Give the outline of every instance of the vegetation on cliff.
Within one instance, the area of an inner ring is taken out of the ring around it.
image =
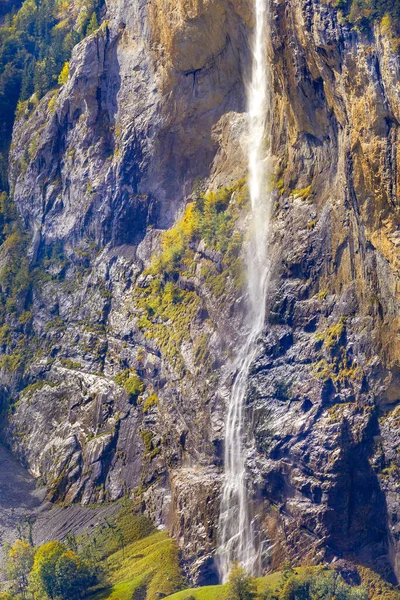
[[[9,12],[5,17],[4,23],[0,30],[0,191],[7,189],[7,154],[17,105],[26,101],[34,94],[33,103],[37,102],[49,90],[59,84],[65,83],[68,72],[66,65],[73,47],[87,34],[97,28],[101,0],[80,0],[73,5],[67,0],[25,0],[19,10]]]
[[[182,343],[191,338],[191,326],[204,305],[204,300],[199,292],[199,282],[203,282],[205,290],[220,302],[230,293],[238,294],[242,289],[244,273],[241,252],[244,235],[237,230],[238,219],[247,202],[247,190],[244,179],[229,187],[203,193],[198,187],[194,193],[195,199],[188,204],[182,217],[174,226],[162,235],[161,251],[154,256],[151,267],[145,272],[140,284],[136,287],[134,302],[140,316],[138,324],[146,339],[154,340],[164,355],[178,371],[183,370]],[[207,367],[207,334],[197,335],[194,346],[195,362]]]

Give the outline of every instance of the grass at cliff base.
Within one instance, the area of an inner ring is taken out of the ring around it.
[[[146,538],[128,545],[124,550],[120,550],[106,559],[109,584],[106,588],[100,589],[89,597],[93,600],[131,600],[133,594],[142,591],[144,597],[150,599],[158,597],[159,593],[167,595],[181,586],[181,578],[178,559],[178,552],[173,542],[168,536],[167,532],[158,532]]]
[[[101,579],[101,583],[86,597],[90,600],[158,600],[162,597],[166,600],[227,600],[227,585],[222,585],[188,588],[180,564],[180,553],[175,541],[169,537],[168,531],[158,531],[149,520],[138,512],[130,502],[123,502],[120,510],[115,517],[107,518],[88,535],[77,540],[83,556],[101,566],[104,575]],[[358,567],[362,582],[368,590],[369,600],[400,600],[399,591],[385,581],[376,573],[364,567]],[[289,574],[279,571],[256,579],[257,598],[269,597],[271,593],[278,593]],[[294,577],[309,574],[315,571],[316,576],[323,566],[300,566],[290,571]]]
[[[215,585],[213,586],[208,586],[183,590],[165,598],[165,600],[185,600],[190,597],[199,600],[219,600],[226,599],[227,585]],[[273,572],[275,573],[256,579],[257,589],[257,593],[260,594],[267,588],[274,592],[278,588],[281,581],[282,572]],[[299,569],[295,569],[296,572],[300,572],[301,568]]]
[[[130,600],[134,598],[152,600],[172,594],[184,586],[184,580],[179,563],[179,552],[175,542],[171,539],[166,531],[157,531],[146,518],[134,514],[129,504],[123,508],[114,522],[105,523],[102,529],[91,535],[87,540],[83,540],[83,545],[89,555],[102,565],[105,576],[102,582],[88,597],[92,600]]]

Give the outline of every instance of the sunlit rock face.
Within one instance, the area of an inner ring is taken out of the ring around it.
[[[103,26],[73,49],[69,79],[51,103],[48,95],[16,122],[11,153],[10,188],[30,236],[29,259],[46,262],[46,274],[34,288],[31,301],[32,322],[24,335],[35,348],[23,372],[1,373],[2,395],[19,401],[3,425],[11,448],[47,487],[49,499],[91,503],[132,494],[159,525],[168,526],[180,543],[192,580],[212,579],[221,478],[224,415],[232,382],[229,367],[243,331],[243,300],[228,280],[220,295],[211,292],[204,277],[204,267],[223,272],[223,255],[200,241],[191,248],[195,276],[179,273],[178,286],[200,298],[180,349],[183,371],[140,325],[141,312],[134,301],[148,277],[144,272],[161,243],[161,233],[179,218],[200,176],[202,188],[232,185],[246,173],[245,87],[251,63],[249,44],[253,23],[251,1],[151,2],[117,0],[106,4]],[[248,383],[248,470],[260,543],[267,551],[264,564],[276,567],[287,559],[306,563],[343,558],[370,565],[393,579],[399,574],[398,521],[399,374],[398,187],[399,60],[378,28],[363,38],[339,21],[337,11],[324,2],[279,1],[271,3],[271,37],[266,47],[271,67],[274,98],[272,135],[274,214],[270,244],[274,258],[273,277],[267,299],[267,321]],[[147,386],[143,398],[131,397],[117,375],[133,368]],[[237,233],[247,229],[244,210],[238,212]],[[145,409],[145,400],[154,390],[159,400]]]

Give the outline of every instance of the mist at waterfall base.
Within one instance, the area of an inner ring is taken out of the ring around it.
[[[256,523],[253,519],[246,478],[246,465],[247,451],[244,404],[246,399],[248,376],[257,352],[257,343],[264,326],[269,273],[268,244],[271,216],[271,193],[266,191],[269,175],[266,135],[269,131],[268,119],[270,98],[269,73],[266,48],[269,15],[268,0],[254,0],[255,22],[252,46],[252,59],[251,80],[247,88],[248,110],[248,179],[251,208],[249,237],[246,250],[247,288],[248,302],[245,329],[246,334],[234,363],[235,380],[232,389],[225,423],[224,478],[218,528],[217,563],[221,581],[226,582],[233,563],[238,562],[251,574],[258,575],[261,568],[260,552],[256,542]]]

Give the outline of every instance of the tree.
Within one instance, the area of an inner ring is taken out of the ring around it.
[[[97,17],[95,12],[93,12],[90,19],[88,26],[87,25],[86,35],[89,35],[95,32],[98,28],[99,27]]]
[[[227,600],[253,600],[255,597],[255,579],[249,575],[241,565],[235,564],[232,569],[229,576],[227,586]]]
[[[66,550],[64,545],[58,541],[51,541],[38,548],[35,555],[33,566],[30,578],[31,587],[35,592],[47,594],[51,600],[56,598],[58,590],[58,583],[56,573],[56,566],[59,558]]]
[[[52,600],[56,599],[67,600],[79,600],[88,589],[88,588],[96,583],[97,579],[96,570],[85,560],[78,556],[75,552],[67,549],[65,545],[57,541],[52,541],[38,548],[36,552],[30,578],[31,590],[40,597],[47,596]]]
[[[79,600],[88,589],[92,585],[96,582],[96,578],[92,570],[87,562],[83,560],[71,550],[65,552],[58,558],[55,569],[55,573],[57,582],[57,591],[59,596],[64,600]]]
[[[25,599],[28,588],[29,582],[29,575],[34,562],[34,550],[30,544],[25,541],[17,540],[13,545],[9,551],[6,563],[7,578],[12,582],[14,591],[20,594]]]
[[[40,99],[53,85],[56,79],[55,72],[56,66],[54,58],[51,54],[42,60],[36,62],[35,66],[34,81],[34,89]]]
[[[58,83],[61,85],[63,85],[67,83],[69,75],[69,62],[65,62],[65,63],[58,78]]]

